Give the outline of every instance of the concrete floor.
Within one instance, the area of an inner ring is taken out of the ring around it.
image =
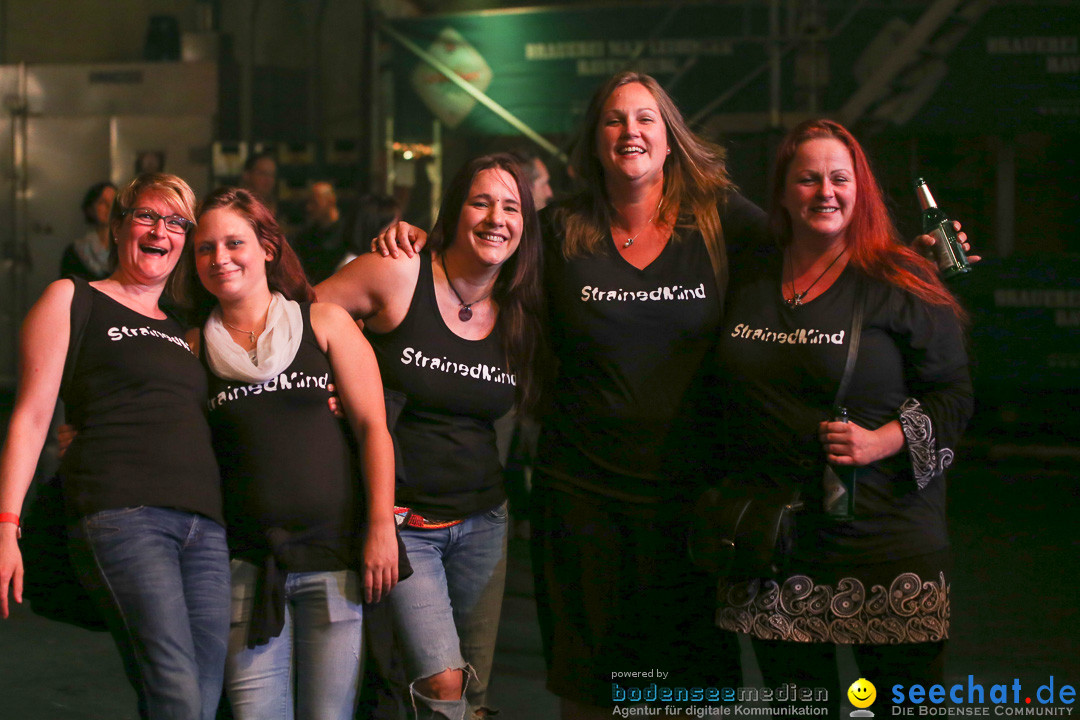
[[[956,567],[952,583],[954,612],[948,668],[949,681],[962,682],[970,675],[985,686],[1017,680],[1030,691],[1054,678],[1055,685],[1080,686],[1080,618],[1077,611],[1080,586],[1080,535],[1074,529],[1080,507],[1080,456],[1074,450],[1001,452],[986,438],[973,441],[950,477],[950,517]],[[10,620],[0,623],[0,720],[119,720],[135,717],[133,693],[125,682],[117,655],[108,637],[43,620],[18,607]],[[524,541],[511,541],[511,567],[492,684],[494,704],[502,709],[501,720],[550,720],[557,717],[557,700],[546,691]],[[751,668],[746,684],[753,684],[756,670]],[[846,674],[855,671],[841,662]]]

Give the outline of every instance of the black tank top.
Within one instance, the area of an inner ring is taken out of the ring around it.
[[[76,288],[72,303],[72,317],[88,317],[76,355],[68,360],[75,363],[62,395],[69,421],[79,432],[63,459],[60,470],[70,511],[80,516],[108,509],[141,506],[167,507],[198,513],[223,523],[219,477],[205,414],[206,374],[184,339],[184,329],[174,319],[156,320],[137,313],[76,278]]]
[[[310,303],[300,303],[304,334],[292,363],[280,375],[262,383],[249,384],[239,380],[224,380],[209,372],[210,393],[208,402],[214,445],[221,468],[231,555],[258,562],[267,552],[267,531],[281,529],[295,539],[287,559],[287,570],[297,572],[341,569],[354,566],[355,539],[360,528],[362,496],[354,469],[355,448],[344,424],[329,412],[327,383],[332,382],[330,361],[319,347],[310,324]]]
[[[396,502],[435,520],[452,520],[489,510],[505,501],[501,467],[495,442],[494,421],[510,410],[514,400],[516,379],[506,366],[500,333],[496,328],[484,340],[464,340],[449,329],[443,321],[436,301],[430,254],[422,253],[418,280],[407,315],[399,326],[386,334],[364,331],[377,356],[385,387],[403,392],[408,400],[394,430],[395,443],[399,444],[404,467],[397,470]]]

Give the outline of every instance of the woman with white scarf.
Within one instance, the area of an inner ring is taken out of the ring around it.
[[[217,299],[201,331],[193,329],[188,339],[210,370],[209,413],[215,448],[221,468],[232,573],[233,601],[225,687],[236,718],[353,718],[360,676],[362,602],[377,602],[398,582],[398,547],[393,514],[394,466],[378,365],[367,341],[346,312],[336,305],[311,302],[314,294],[270,211],[247,190],[226,188],[214,192],[201,204],[192,260],[204,289]],[[356,441],[326,407],[333,381]],[[353,472],[357,459],[363,473]],[[363,493],[355,479],[363,477]]]

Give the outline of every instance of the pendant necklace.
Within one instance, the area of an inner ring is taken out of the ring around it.
[[[249,344],[254,345],[256,341],[255,329],[250,330],[246,330],[239,328],[224,320],[224,315],[222,312],[222,322],[229,328],[239,333],[243,333],[249,335]],[[269,302],[264,316],[264,320],[268,316],[269,306]],[[271,301],[272,303],[273,296],[271,296]]]
[[[795,292],[794,279],[794,267],[790,252],[790,246],[788,249],[788,255],[790,266],[791,278],[790,282],[792,294],[790,299],[785,300],[786,304],[791,308],[796,308],[802,305],[802,300],[816,284],[836,263],[847,250],[846,245],[841,251],[815,279],[800,293]]]
[[[450,278],[445,262],[445,258],[440,258],[448,285],[459,303],[458,317],[463,322],[468,322],[473,316],[472,305],[482,302],[490,296],[492,292],[489,292],[482,297],[469,303],[465,302],[454,286]]]
[[[663,199],[661,197],[661,203],[659,203],[653,215],[643,228],[637,233],[630,237],[623,243],[622,247],[626,249],[632,246],[637,237],[639,236],[652,225],[658,214],[659,209]]]

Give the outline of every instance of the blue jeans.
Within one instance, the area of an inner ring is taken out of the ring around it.
[[[193,513],[158,507],[136,507],[102,511],[81,518],[72,530],[72,556],[88,588],[102,608],[124,662],[125,671],[136,692],[142,719],[213,720],[221,694],[229,616],[229,570],[224,528],[215,521]]]
[[[433,676],[448,669],[463,669],[466,673],[466,696],[458,701],[433,701],[412,689],[413,702],[419,718],[463,718],[468,707],[484,709],[501,610],[506,570],[507,510],[505,503],[493,510],[473,516],[456,525],[442,529],[418,529],[402,527],[400,531],[414,574],[398,584],[389,595],[397,632],[404,652],[407,678],[412,688],[416,681]]]
[[[236,720],[292,720],[296,718],[316,720],[352,720],[356,709],[362,666],[362,599],[359,576],[353,571],[288,573],[285,583],[285,612],[282,633],[267,644],[248,649],[247,644],[259,568],[250,562],[234,559],[232,563],[232,620],[226,669],[226,689]]]

